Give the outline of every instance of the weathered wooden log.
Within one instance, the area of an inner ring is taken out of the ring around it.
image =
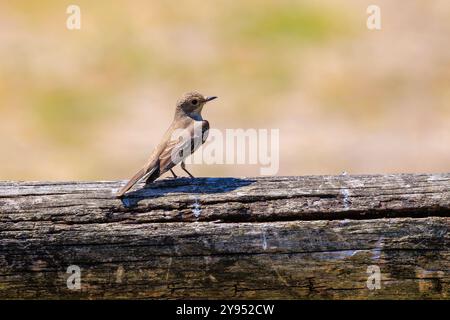
[[[124,182],[48,182],[0,182],[0,298],[50,298],[54,299],[105,298],[226,298],[279,298],[298,299],[331,298],[387,298],[402,299],[425,298],[449,299],[450,295],[450,259],[448,230],[450,226],[450,174],[402,174],[363,176],[310,176],[302,177],[166,179],[145,187],[141,185],[122,200],[114,199],[114,193]]]

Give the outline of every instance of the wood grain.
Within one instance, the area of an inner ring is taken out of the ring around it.
[[[0,182],[0,298],[45,298],[58,299],[107,298],[216,299],[278,298],[297,299],[361,299],[374,298],[414,299],[419,298],[448,299],[450,292],[450,258],[448,229],[450,225],[450,174],[401,174],[395,175],[278,177],[262,178],[230,178],[170,179],[159,181],[145,188],[141,185],[122,200],[114,199],[114,194],[125,182]],[[81,290],[70,290],[67,286],[67,269],[72,264],[81,268]],[[381,272],[381,288],[372,290],[367,287],[369,266],[378,266]]]

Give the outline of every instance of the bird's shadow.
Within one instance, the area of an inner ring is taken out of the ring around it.
[[[169,178],[157,181],[150,184],[139,184],[136,190],[127,193],[120,199],[126,208],[132,208],[138,205],[139,202],[146,199],[156,198],[164,196],[171,193],[207,194],[213,194],[229,192],[254,183],[256,180],[244,178],[187,178],[181,177],[179,178]]]

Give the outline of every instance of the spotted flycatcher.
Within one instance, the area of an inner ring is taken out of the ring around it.
[[[196,92],[191,92],[184,95],[177,103],[174,119],[164,135],[159,145],[155,148],[145,166],[135,174],[125,186],[117,193],[117,197],[121,197],[138,182],[146,176],[146,183],[151,183],[163,174],[170,170],[174,177],[177,177],[173,171],[172,168],[181,163],[181,167],[192,179],[193,177],[186,169],[184,159],[198,149],[206,140],[209,128],[209,122],[201,117],[202,108],[208,102],[218,97],[212,96],[205,96]]]

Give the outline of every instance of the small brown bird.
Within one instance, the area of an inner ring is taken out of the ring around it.
[[[192,179],[193,177],[186,169],[184,159],[198,149],[206,140],[209,128],[209,123],[201,117],[201,113],[205,103],[218,98],[214,96],[204,96],[197,92],[191,92],[185,94],[177,103],[174,119],[164,135],[159,145],[155,148],[145,166],[135,174],[125,186],[116,194],[119,199],[138,182],[146,176],[146,183],[151,183],[163,174],[170,170],[174,177],[177,177],[173,171],[172,168],[181,162],[181,167]]]

